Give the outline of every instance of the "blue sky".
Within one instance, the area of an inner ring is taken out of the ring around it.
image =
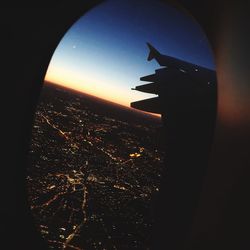
[[[84,15],[70,28],[61,41],[56,50],[50,63],[46,76],[46,80],[52,81],[62,85],[128,106],[130,102],[153,96],[151,95],[130,90],[133,87],[142,83],[139,78],[146,75],[153,74],[156,69],[160,67],[155,61],[147,62],[148,50],[145,42],[149,42],[163,54],[169,55],[184,60],[209,68],[214,69],[213,56],[205,35],[198,24],[189,16],[183,13],[171,6],[159,1],[147,0],[128,1],[118,0],[108,0],[92,9]]]

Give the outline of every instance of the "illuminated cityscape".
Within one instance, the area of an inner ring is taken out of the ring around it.
[[[162,126],[160,118],[124,107],[120,106],[80,93],[71,91],[56,85],[45,84],[37,108],[33,128],[30,152],[30,165],[28,169],[27,185],[31,210],[39,230],[51,249],[75,249],[79,250],[104,249],[110,250],[115,249],[149,249],[152,226],[154,222],[152,207],[152,201],[159,190],[164,154],[159,142],[159,132]]]

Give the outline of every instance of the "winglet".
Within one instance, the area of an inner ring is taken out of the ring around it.
[[[150,50],[147,60],[150,61],[155,58],[156,58],[161,55],[159,51],[158,51],[149,43],[147,43],[148,46]]]

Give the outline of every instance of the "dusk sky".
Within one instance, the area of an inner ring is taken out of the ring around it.
[[[154,96],[155,95],[146,94],[131,90],[134,86],[142,84],[140,77],[151,74],[160,67],[154,60],[147,62],[148,48],[145,42],[149,42],[163,54],[169,55],[177,58],[209,68],[215,69],[212,53],[204,33],[196,22],[191,17],[168,5],[159,1],[151,0],[139,0],[135,1],[129,0],[110,0],[103,3],[92,9],[80,18],[67,32],[56,49],[51,61],[46,75],[45,80],[53,82],[127,106],[132,102]]]

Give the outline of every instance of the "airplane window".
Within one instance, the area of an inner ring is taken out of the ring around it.
[[[106,1],[84,15],[68,30],[55,51],[47,71],[35,116],[32,134],[31,148],[29,156],[30,162],[27,179],[30,207],[39,230],[51,249],[149,249],[154,219],[152,211],[152,201],[160,190],[161,177],[165,167],[164,160],[167,155],[161,133],[163,124],[161,116],[163,112],[159,100],[162,91],[161,80],[172,70],[190,73],[189,67],[196,65],[212,69],[214,65],[207,41],[199,26],[188,16],[173,7],[159,1],[112,1]],[[178,60],[188,62],[187,67],[181,68]],[[155,71],[164,66],[161,71]]]

